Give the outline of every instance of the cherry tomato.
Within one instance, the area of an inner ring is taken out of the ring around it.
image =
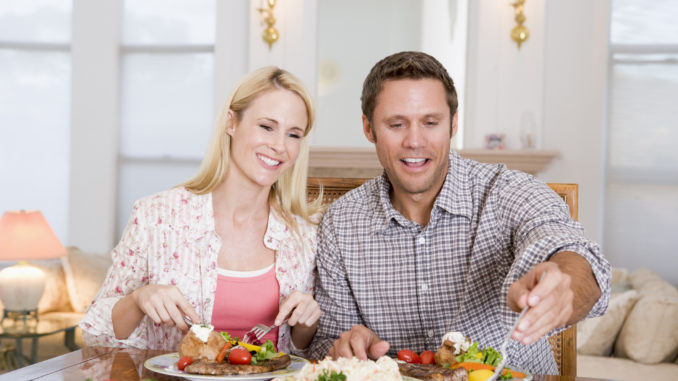
[[[433,364],[435,363],[434,356],[434,352],[427,350],[422,352],[421,351],[420,357],[422,365],[423,364]]]
[[[188,356],[184,356],[180,358],[177,363],[177,368],[182,371],[184,370],[186,366],[190,365],[193,361],[192,357]]]
[[[246,349],[242,348],[232,348],[228,356],[228,359],[231,364],[243,364],[250,365],[252,356]]]
[[[397,354],[397,358],[408,363],[420,363],[420,359],[417,353],[411,350],[407,349],[402,349],[404,350],[400,350]]]

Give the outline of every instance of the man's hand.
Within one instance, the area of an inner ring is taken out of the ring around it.
[[[507,297],[508,306],[518,313],[525,305],[530,305],[530,309],[521,320],[512,336],[526,345],[537,340],[553,329],[577,322],[586,316],[601,294],[600,289],[592,272],[590,264],[579,254],[571,252],[561,252],[552,256],[548,262],[540,263],[533,268],[520,279],[510,286]],[[544,277],[540,280],[543,273]]]
[[[341,357],[345,357],[350,358],[354,356],[361,360],[376,359],[384,355],[390,347],[389,343],[380,339],[373,331],[361,325],[355,325],[348,331],[343,332],[340,336],[334,343],[328,354],[334,359]]]
[[[185,314],[191,319],[193,323],[201,323],[200,318],[185,297],[177,287],[169,285],[150,284],[139,288],[132,293],[132,298],[140,310],[149,317],[157,324],[163,324],[171,326],[176,326],[184,331],[189,329],[183,318]]]
[[[513,334],[513,339],[521,341],[525,345],[532,343],[553,329],[565,325],[572,315],[574,294],[570,287],[571,277],[561,271],[556,263],[546,262],[539,264],[530,270],[527,274],[510,286],[507,299],[508,305],[512,310],[518,312],[527,305],[531,307],[521,320]],[[539,280],[544,273],[543,279]]]

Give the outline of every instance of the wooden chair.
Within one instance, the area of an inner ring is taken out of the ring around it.
[[[554,357],[558,366],[560,375],[576,377],[576,325],[573,326],[557,334],[550,337],[549,341],[552,348]],[[328,204],[334,201],[340,197],[345,193],[363,184],[368,179],[362,178],[330,178],[312,177],[308,179],[307,190],[307,197],[311,200],[316,198],[320,193],[322,188],[323,196],[323,203]],[[578,217],[578,184],[552,183],[548,183],[548,186],[564,199],[569,208],[571,217],[576,221]]]

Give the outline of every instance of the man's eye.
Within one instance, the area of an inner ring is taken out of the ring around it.
[[[427,121],[426,124],[428,126],[437,126],[438,124],[438,122],[436,121]]]
[[[391,124],[390,127],[393,128],[398,128],[402,127],[403,124],[401,123],[393,123],[395,124]]]

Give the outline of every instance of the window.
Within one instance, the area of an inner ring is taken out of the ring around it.
[[[124,2],[122,18],[120,130],[117,237],[119,237],[129,217],[134,200],[172,187],[190,178],[196,173],[207,146],[214,120],[214,54],[216,1],[158,0],[140,2],[129,0]]]
[[[678,285],[678,276],[675,272],[675,266],[667,266],[667,258],[674,258],[678,240],[676,229],[678,222],[678,110],[675,103],[678,98],[678,26],[675,22],[675,16],[678,12],[678,3],[672,0],[657,0],[650,2],[639,2],[632,0],[612,0],[608,120],[606,178],[605,231],[605,249],[616,265],[630,268],[649,267],[666,270],[662,275],[670,282]]]
[[[0,2],[0,85],[0,127],[3,137],[0,141],[0,171],[3,175],[1,187],[14,189],[0,198],[0,213],[6,210],[21,208],[41,210],[61,240],[65,242],[68,234],[70,114],[71,67],[70,56],[71,26],[71,0],[12,0]]]

